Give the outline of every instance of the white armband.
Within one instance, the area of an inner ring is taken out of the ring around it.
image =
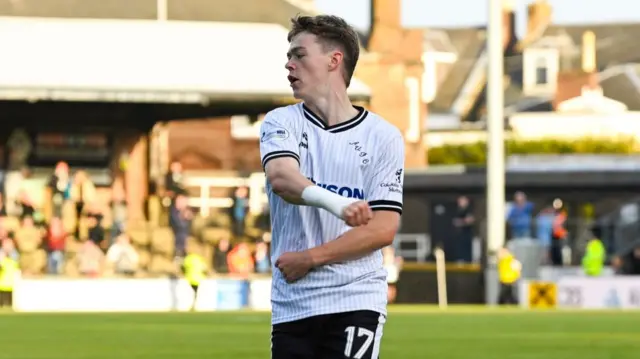
[[[338,194],[334,193],[315,185],[312,185],[305,188],[300,196],[306,204],[312,206],[325,209],[339,218],[343,219],[343,210],[351,204],[359,200],[344,197]]]

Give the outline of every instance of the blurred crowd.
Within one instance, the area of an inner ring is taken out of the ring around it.
[[[47,182],[44,191],[31,188],[29,171],[24,169],[19,180],[13,179],[5,180],[5,194],[8,185],[12,198],[5,200],[0,195],[0,261],[6,258],[14,260],[18,264],[23,276],[54,275],[97,277],[114,275],[143,276],[175,274],[180,271],[183,258],[189,254],[201,256],[210,272],[244,275],[270,272],[269,262],[270,220],[266,211],[257,217],[248,212],[248,189],[243,187],[233,189],[233,204],[232,208],[213,211],[206,219],[188,207],[188,194],[183,185],[182,167],[179,162],[174,162],[166,176],[163,190],[148,196],[147,220],[134,222],[128,218],[125,187],[121,177],[116,177],[110,189],[101,194],[84,170],[72,172],[66,163],[59,162]],[[33,194],[44,193],[41,201],[36,201]]]

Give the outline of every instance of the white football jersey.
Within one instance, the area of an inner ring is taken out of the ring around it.
[[[301,173],[317,185],[342,196],[368,201],[372,210],[384,210],[402,213],[404,165],[404,140],[398,129],[377,115],[357,106],[359,113],[351,120],[332,126],[328,126],[302,103],[275,109],[267,114],[261,127],[260,147],[263,167],[272,159],[290,156],[299,162]],[[318,315],[370,309],[386,315],[387,293],[387,275],[380,250],[359,259],[315,268],[303,278],[293,283],[287,283],[280,271],[274,267],[272,285],[272,323],[276,324]],[[275,194],[267,180],[266,188],[271,212],[272,228],[271,263],[275,263],[282,253],[303,251],[334,240],[351,229],[345,222],[324,209],[290,204]]]

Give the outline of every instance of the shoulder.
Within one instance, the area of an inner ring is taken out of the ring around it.
[[[388,143],[395,140],[396,141],[398,140],[403,141],[403,137],[401,131],[397,127],[386,120],[381,116],[373,112],[369,111],[368,114],[368,125],[370,129],[370,136],[375,137],[377,143]]]
[[[285,106],[276,108],[270,111],[265,115],[264,122],[267,123],[273,123],[278,124],[282,126],[293,125],[299,122],[302,116],[301,105],[299,104],[295,104],[293,105]]]

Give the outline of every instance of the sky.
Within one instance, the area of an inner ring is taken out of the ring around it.
[[[402,0],[402,22],[405,27],[462,27],[487,24],[488,0]],[[553,23],[560,24],[600,23],[623,22],[640,22],[640,1],[634,0],[549,0],[553,9]],[[369,18],[370,0],[316,0],[316,5],[320,11],[340,16],[344,18],[359,29],[367,29],[369,25]],[[514,0],[517,16],[517,30],[520,36],[524,31],[526,24],[526,6],[533,0]]]

